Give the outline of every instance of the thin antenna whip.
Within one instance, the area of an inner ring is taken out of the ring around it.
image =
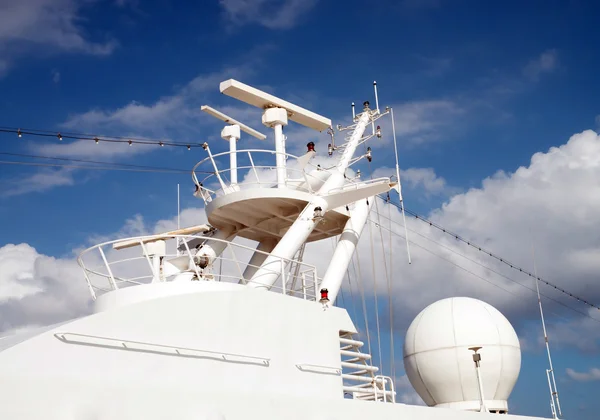
[[[376,109],[379,113],[378,93],[377,88],[377,82],[375,81],[373,82],[375,98],[376,105]]]
[[[558,393],[551,356],[547,331],[546,328],[539,286],[535,255],[535,248],[532,238],[532,252],[534,269],[535,281],[538,303],[543,331],[545,344],[550,368],[546,369],[546,373],[551,397],[551,410],[554,419],[558,419],[558,415],[562,416]]]
[[[178,182],[177,187],[177,228],[179,231],[180,227],[180,185]],[[179,248],[180,242],[179,244],[179,239],[178,237],[176,241],[177,243],[177,255],[181,254],[180,253]]]
[[[396,136],[394,116],[393,112],[393,108],[390,108],[390,113],[392,121],[392,129],[394,145],[395,156],[396,164],[396,174],[398,183],[398,187],[397,189],[399,196],[400,203],[402,204],[401,210],[402,212],[403,222],[405,230],[405,235],[407,251],[408,259],[408,263],[411,264],[410,248],[409,244],[407,224],[406,223],[405,213],[403,199],[401,189],[400,174],[398,152],[397,141]]]

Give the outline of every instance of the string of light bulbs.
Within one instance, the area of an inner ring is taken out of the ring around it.
[[[97,145],[101,142],[108,143],[123,143],[132,146],[135,144],[152,145],[178,147],[186,147],[189,151],[193,148],[203,148],[203,143],[186,143],[163,140],[143,139],[131,137],[109,136],[98,136],[89,134],[51,131],[47,130],[29,129],[25,129],[9,127],[0,127],[0,133],[7,133],[14,134],[19,138],[26,136],[31,136],[51,138],[53,137],[58,139],[58,141],[62,141],[66,139],[71,140],[75,140],[94,141]]]
[[[28,154],[10,152],[0,151],[0,155],[15,157],[20,157],[38,159],[63,161],[67,162],[88,163],[96,165],[105,165],[109,167],[120,168],[129,168],[146,169],[158,171],[181,173],[188,173],[191,171],[177,168],[171,168],[143,165],[110,162],[106,161],[102,161],[82,159],[69,158],[53,156]],[[82,168],[89,169],[94,169],[98,166],[82,166]],[[35,162],[20,162],[26,164],[30,163],[35,164]]]
[[[432,227],[477,250],[498,261],[503,264],[508,266],[512,269],[527,275],[532,278],[537,280],[561,293],[570,297],[589,307],[600,310],[600,307],[542,278],[518,266],[473,242],[457,234],[452,232],[447,229],[408,209],[404,206],[404,211],[416,219],[428,224]],[[402,210],[403,204],[397,204],[386,198],[380,197],[401,210]]]

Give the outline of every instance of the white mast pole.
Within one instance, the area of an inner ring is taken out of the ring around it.
[[[394,115],[393,112],[393,108],[390,108],[390,113],[392,121],[392,129],[394,146],[396,165],[397,187],[397,191],[399,195],[399,200],[401,205],[401,209],[405,231],[406,247],[407,247],[408,263],[411,264],[410,248],[409,244],[407,224],[406,223],[405,213],[403,199],[401,187],[400,175],[399,162],[397,142],[396,136]]]
[[[477,352],[483,347],[472,347],[468,349],[474,352],[472,356],[473,360],[475,364],[476,373],[480,397],[480,412],[488,412],[485,402],[483,383],[481,375],[480,367],[481,355]]]
[[[221,133],[221,137],[225,140],[229,142],[230,150],[230,186],[236,185],[238,181],[237,174],[237,157],[236,153],[237,147],[237,141],[241,138],[240,130],[240,126],[236,124],[228,125],[224,127]]]
[[[371,113],[366,102],[364,111],[360,116],[355,128],[335,169],[313,199],[309,202],[261,266],[256,272],[249,283],[248,287],[269,289],[277,281],[282,269],[282,261],[291,259],[306,240],[320,221],[325,213],[328,209],[328,202],[321,196],[327,196],[329,192],[344,185],[345,179],[345,172],[349,165],[354,153],[371,118]],[[279,108],[271,108],[266,110],[263,116],[263,123],[267,124],[266,117],[268,112]],[[285,177],[285,166],[282,171]],[[287,113],[285,119],[287,124]],[[285,186],[285,178],[283,180]]]
[[[177,187],[177,228],[179,231],[180,227],[180,185],[178,182]],[[177,250],[176,251],[177,256],[181,255],[180,254],[179,248],[180,242],[179,238],[177,238],[176,241]]]
[[[532,239],[532,254],[533,260],[535,281],[538,303],[543,331],[545,344],[550,368],[546,370],[551,400],[551,410],[554,419],[558,419],[558,415],[562,415],[554,372],[551,355],[548,336],[544,316],[539,288],[539,279],[537,273],[537,269],[535,257],[535,248]]]
[[[236,145],[237,139],[232,136],[229,141],[230,147],[230,180],[232,185],[237,184],[238,180],[237,175],[237,164]]]
[[[357,201],[354,208],[351,212],[351,215],[346,224],[338,242],[320,287],[328,290],[328,297],[332,305],[333,305],[341,287],[348,266],[354,253],[374,201],[376,197],[370,197],[369,199]]]
[[[273,128],[274,132],[276,152],[276,162],[277,182],[278,188],[284,188],[286,185],[286,169],[285,146],[285,142],[283,132],[283,126],[288,124],[287,110],[283,108],[269,108],[264,111],[262,118],[263,125]]]
[[[379,108],[378,97],[377,84],[375,80],[373,83],[374,88],[375,100],[376,104],[376,108],[377,112],[379,112]]]

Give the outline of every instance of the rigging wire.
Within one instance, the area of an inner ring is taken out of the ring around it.
[[[394,362],[395,356],[394,346],[393,325],[393,312],[391,286],[391,274],[388,274],[387,266],[388,267],[385,249],[383,233],[380,222],[380,214],[378,202],[377,197],[375,197],[375,208],[376,210],[378,223],[375,225],[379,227],[380,240],[383,260],[384,270],[386,281],[388,296],[388,306],[390,321],[390,332],[391,330],[390,339],[390,372],[392,372],[392,376],[395,369]],[[391,254],[390,259],[391,261]]]
[[[495,287],[524,301],[526,300],[524,296],[513,292],[499,285],[447,258],[434,252],[419,244],[411,240],[409,240],[411,244],[439,258],[461,270]],[[599,323],[600,323],[600,320],[592,317],[587,314],[553,299],[546,296],[545,297],[570,310],[574,311]],[[552,314],[566,321],[569,321],[569,319],[555,312],[551,311]],[[404,235],[392,231],[392,234],[401,238],[405,239]],[[518,284],[522,284],[515,281]]]
[[[405,212],[419,220],[444,233],[455,238],[457,240],[495,259],[501,263],[508,266],[512,269],[527,275],[532,278],[536,279],[548,286],[552,287],[559,292],[568,296],[592,308],[600,310],[600,307],[578,296],[573,294],[562,288],[526,270],[493,253],[473,242],[431,221],[415,212],[405,208]],[[400,209],[401,209],[405,206],[391,202],[391,204]]]
[[[467,260],[501,277],[535,293],[535,289],[507,276],[502,273],[475,260],[447,246],[412,229],[409,229],[409,231]],[[434,253],[423,246],[411,240],[410,243],[424,250],[473,275],[515,296],[522,298],[522,296],[505,289],[477,274],[444,257]],[[539,293],[544,297],[568,309],[593,320],[600,323],[600,319],[594,318],[587,313],[567,305],[549,296]],[[387,230],[391,233],[404,239],[406,237],[384,227],[383,230]],[[402,227],[397,221],[389,220],[394,224]],[[566,320],[568,319],[554,312],[552,313]]]
[[[392,378],[396,378],[395,364],[394,333],[394,321],[393,306],[391,288],[391,280],[393,276],[393,259],[392,255],[393,245],[391,229],[392,229],[391,214],[391,206],[388,206],[388,214],[390,223],[389,225],[390,229],[389,236],[389,259],[390,263],[389,270],[390,287],[388,291],[389,295],[390,326],[391,348],[393,364],[392,365]],[[388,191],[388,201],[391,200]]]
[[[371,263],[373,279],[374,306],[376,319],[377,337],[378,346],[379,364],[379,369],[381,373],[383,370],[383,365],[381,343],[381,338],[379,316],[378,303],[377,282],[377,278],[375,264],[373,263],[375,260],[374,251],[374,247],[372,231],[371,223],[368,223],[370,242],[371,259],[372,263]]]
[[[15,134],[20,138],[25,135],[48,138],[55,137],[60,141],[64,140],[62,139],[93,141],[97,144],[101,142],[112,143],[126,143],[130,145],[139,144],[178,147],[186,147],[189,151],[192,148],[203,148],[203,144],[197,143],[186,143],[167,140],[162,140],[144,139],[131,137],[111,136],[97,136],[92,134],[74,133],[65,132],[63,133],[54,131],[33,129],[24,129],[9,127],[0,127],[0,133],[10,133]]]
[[[153,168],[134,168],[111,166],[91,166],[68,164],[59,164],[35,162],[13,161],[0,160],[0,165],[17,165],[41,167],[55,167],[76,169],[97,170],[108,170],[132,172],[172,173],[173,174],[189,173],[189,171],[180,170],[176,171],[171,169]]]
[[[357,281],[359,288],[361,296],[363,313],[365,324],[365,328],[367,339],[369,354],[372,354],[372,350],[367,313],[365,295],[364,288],[362,282],[362,272],[360,263],[360,259],[355,252],[352,259],[356,259],[356,264],[358,268],[358,281]]]
[[[100,164],[114,166],[141,168],[153,169],[170,170],[176,172],[191,172],[180,169],[170,168],[162,168],[153,166],[118,163],[103,161],[59,157],[54,156],[38,155],[27,154],[7,152],[0,152],[0,155],[10,156],[31,158],[63,161],[72,162],[85,163]]]

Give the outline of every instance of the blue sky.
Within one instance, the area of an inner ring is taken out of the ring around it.
[[[432,212],[451,229],[474,235],[467,221],[450,217],[461,202],[468,203],[471,188],[487,189],[484,180],[502,170],[517,189],[520,181],[510,175],[522,166],[529,167],[533,154],[566,144],[570,137],[585,130],[597,130],[600,122],[598,70],[600,62],[597,22],[600,5],[591,1],[480,2],[464,0],[417,0],[365,2],[314,0],[231,0],[192,2],[142,1],[27,0],[17,3],[0,0],[0,115],[0,126],[152,138],[194,143],[208,141],[214,151],[225,150],[227,144],[218,137],[220,126],[198,111],[201,104],[215,105],[264,132],[258,113],[218,93],[218,82],[232,77],[271,92],[333,119],[334,124],[348,122],[350,103],[372,100],[372,80],[378,81],[381,104],[395,107],[407,207],[424,214]],[[148,226],[175,215],[176,183],[182,184],[182,208],[198,206],[189,174],[110,172],[0,165],[0,245],[27,243],[42,255],[66,258],[92,238],[120,232],[127,220],[140,213]],[[206,155],[202,151],[134,145],[85,144],[0,133],[0,152],[32,154],[174,168],[187,170]],[[585,352],[560,348],[557,353],[569,417],[595,418],[599,403],[589,399],[600,391],[600,377],[580,383],[564,373],[567,366],[580,373],[598,367],[599,350]],[[548,415],[543,370],[525,369],[514,401],[520,413]],[[327,135],[309,132],[291,124],[288,131],[292,151],[301,151],[308,140],[317,140],[317,151],[326,154]],[[375,167],[393,167],[388,125],[383,142],[373,146]],[[578,292],[600,298],[599,290],[583,274],[581,283],[571,284]],[[543,353],[533,351],[524,356],[528,364],[543,366]],[[543,387],[534,400],[528,391],[530,383]],[[544,237],[548,243],[566,237],[562,231]],[[559,198],[574,185],[554,185]],[[494,241],[494,231],[484,231],[478,239]],[[588,238],[585,243],[596,250],[598,239]],[[513,208],[528,196],[515,194]],[[0,160],[34,160],[0,155]],[[514,248],[494,243],[511,255]],[[536,320],[528,314],[523,325]],[[258,142],[243,138],[253,148]]]

